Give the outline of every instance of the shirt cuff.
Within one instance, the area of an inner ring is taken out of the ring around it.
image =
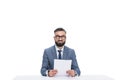
[[[48,70],[46,70],[46,76],[48,76]]]
[[[78,76],[77,72],[75,70],[75,76]]]

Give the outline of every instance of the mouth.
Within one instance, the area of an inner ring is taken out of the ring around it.
[[[62,43],[64,41],[58,41],[58,43]]]

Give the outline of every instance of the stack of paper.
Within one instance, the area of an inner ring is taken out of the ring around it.
[[[68,73],[67,75],[66,71],[71,70],[71,64],[72,60],[63,60],[55,59],[54,62],[54,69],[58,71],[56,75],[57,76],[68,76]]]

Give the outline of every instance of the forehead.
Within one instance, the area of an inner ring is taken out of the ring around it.
[[[63,31],[59,31],[55,32],[55,35],[65,35],[67,34]]]

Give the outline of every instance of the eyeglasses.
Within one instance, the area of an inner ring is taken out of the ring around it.
[[[64,39],[67,37],[65,35],[61,36],[57,35],[54,37],[57,39],[61,39],[59,38]]]

